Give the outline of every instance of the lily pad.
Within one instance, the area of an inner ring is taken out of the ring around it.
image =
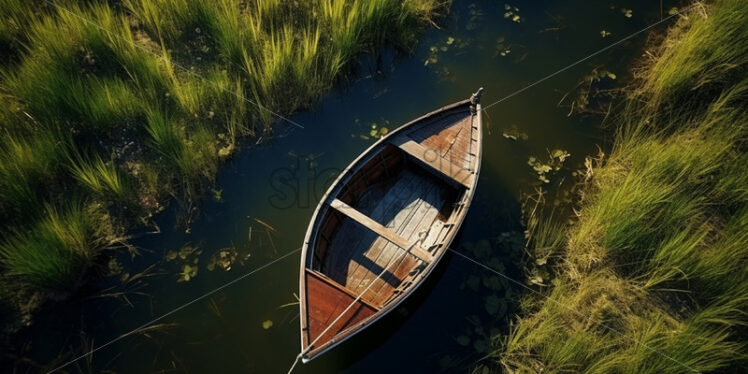
[[[485,304],[485,308],[488,313],[492,315],[496,315],[499,310],[501,300],[495,295],[491,295],[486,298]]]
[[[488,288],[494,291],[498,291],[502,288],[502,284],[501,279],[497,276],[488,276],[490,277],[485,277],[483,280],[483,284]]]
[[[467,346],[470,342],[470,338],[468,336],[464,335],[461,335],[457,337],[456,340],[458,343],[459,344],[463,346]]]
[[[479,277],[474,275],[472,275],[467,279],[467,284],[470,289],[477,292],[481,281]]]
[[[197,276],[198,270],[198,268],[189,264],[184,264],[182,267],[182,271],[179,275],[178,282],[188,282]]]
[[[266,320],[262,322],[262,327],[265,331],[266,330],[270,329],[273,325],[274,324],[272,320]]]
[[[528,139],[528,135],[520,130],[516,124],[512,124],[509,128],[505,128],[502,132],[502,136],[508,139],[513,140],[526,140]]]
[[[504,9],[505,10],[504,17],[505,18],[517,23],[520,23],[522,19],[519,13],[519,8],[515,6],[512,6],[508,4],[505,4]]]
[[[482,340],[476,340],[473,344],[473,348],[479,353],[486,353],[488,350],[488,346],[486,342],[487,341],[480,339]]]
[[[225,248],[218,251],[212,255],[207,265],[206,266],[209,271],[212,271],[217,268],[226,271],[230,271],[233,265],[239,256],[238,251],[234,248]],[[240,260],[240,262],[244,262]]]
[[[570,153],[564,150],[559,149],[555,149],[551,152],[551,156],[556,159],[557,159],[562,163],[571,155]]]

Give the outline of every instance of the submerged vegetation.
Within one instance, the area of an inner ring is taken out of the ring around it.
[[[549,226],[552,220],[542,219],[531,241],[537,265],[548,263],[554,276],[550,286],[541,289],[545,297],[530,295],[523,298],[522,313],[508,337],[496,339],[501,348],[492,356],[511,373],[612,372],[639,373],[738,372],[748,364],[748,341],[745,334],[748,319],[748,163],[748,18],[745,1],[718,0],[707,5],[699,4],[682,17],[651,55],[651,59],[637,73],[639,78],[618,118],[620,127],[611,155],[589,163],[574,224]]]
[[[353,67],[356,55],[389,43],[406,50],[413,44],[417,31],[444,10],[448,1],[426,0],[324,0],[302,1],[258,0],[222,0],[211,2],[188,0],[54,1],[0,0],[0,146],[0,301],[12,306],[20,294],[70,292],[84,280],[102,250],[120,241],[126,228],[145,223],[172,196],[187,202],[197,199],[214,179],[220,160],[231,156],[241,138],[267,136],[278,117],[308,106]]]

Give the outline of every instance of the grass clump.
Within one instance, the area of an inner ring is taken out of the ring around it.
[[[80,282],[86,269],[92,264],[101,244],[96,242],[112,233],[102,232],[107,226],[99,219],[106,218],[100,209],[92,205],[85,210],[79,203],[73,203],[62,211],[49,205],[45,207],[43,217],[28,231],[17,231],[0,242],[0,257],[5,271],[3,275],[4,281],[15,281],[9,286],[18,286],[20,282],[49,290],[62,291],[69,291],[76,283]]]
[[[748,34],[745,27],[748,21],[743,2],[718,0],[708,5],[699,4],[674,26],[646,66],[639,71],[639,81],[618,120],[622,123],[611,154],[602,164],[592,168],[591,180],[584,186],[576,223],[563,229],[565,244],[551,253],[541,247],[538,256],[556,256],[555,276],[546,298],[527,296],[523,302],[525,312],[514,325],[508,338],[498,338],[494,357],[509,372],[661,373],[708,372],[736,372],[748,364],[748,340],[744,334],[748,319],[748,198],[747,149],[748,131]]]
[[[126,183],[118,170],[112,161],[105,163],[99,155],[89,156],[84,156],[77,152],[77,150],[72,150],[73,155],[69,163],[70,171],[77,180],[88,188],[92,192],[99,195],[104,196],[110,195],[119,198],[124,198],[128,192]]]

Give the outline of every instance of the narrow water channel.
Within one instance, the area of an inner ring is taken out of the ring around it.
[[[666,16],[676,1],[541,1],[512,3],[456,0],[448,17],[422,36],[412,55],[402,56],[389,49],[378,56],[364,56],[349,84],[325,96],[313,109],[291,117],[305,129],[280,125],[277,136],[246,148],[220,170],[215,193],[204,199],[187,231],[182,223],[183,209],[174,204],[157,218],[158,234],[153,227],[141,230],[133,243],[141,252],[134,259],[124,254],[118,262],[129,277],[153,266],[144,277],[122,285],[117,274],[88,297],[64,303],[42,313],[31,329],[19,337],[19,344],[28,344],[28,362],[56,366],[137,327],[151,319],[299,247],[313,211],[330,178],[370,145],[377,135],[426,112],[469,96],[479,87],[485,87],[483,102],[485,106]],[[593,155],[611,141],[600,125],[608,105],[604,93],[630,79],[629,69],[643,51],[646,32],[487,110],[482,170],[476,196],[461,233],[453,247],[518,280],[524,280],[518,261],[522,253],[523,229],[520,218],[521,198],[541,185],[552,197],[558,188],[567,189],[587,155]],[[299,350],[298,308],[294,294],[298,292],[299,255],[293,255],[160,321],[153,329],[122,339],[65,368],[71,372],[286,373]],[[373,326],[368,333],[297,369],[296,373],[409,373],[466,372],[490,350],[489,336],[503,334],[524,290],[456,256],[447,256],[427,287],[383,323]],[[586,93],[590,88],[599,95],[591,101]],[[561,169],[543,172],[543,164]],[[652,30],[660,33],[669,22]]]

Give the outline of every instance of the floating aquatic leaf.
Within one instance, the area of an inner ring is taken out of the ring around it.
[[[452,45],[454,43],[455,39],[455,38],[451,36],[446,40],[446,44],[448,45]]]
[[[476,340],[473,344],[474,349],[479,353],[486,353],[488,349],[488,347],[485,341],[486,340]]]
[[[266,320],[262,322],[262,327],[265,331],[266,330],[270,329],[273,325],[274,324],[272,320]]]
[[[512,6],[506,3],[503,9],[507,11],[503,14],[505,19],[509,19],[514,22],[519,23],[521,22],[521,17],[519,13],[519,8],[515,6],[515,7]]]
[[[467,279],[467,284],[470,289],[477,292],[481,281],[479,277],[474,275],[472,275]]]
[[[468,6],[470,17],[468,21],[465,26],[466,30],[473,30],[477,28],[478,22],[482,19],[483,15],[483,11],[474,3],[473,3]]]
[[[544,163],[532,156],[528,158],[528,165],[531,166],[537,175],[539,180],[546,184],[550,182],[548,175],[551,171],[556,171],[560,170],[564,162],[571,155],[567,151],[559,149],[555,149],[549,153],[549,163]]]
[[[509,128],[505,128],[502,133],[502,136],[508,139],[515,140],[526,140],[528,139],[528,135],[520,130],[516,124],[512,124]]]
[[[488,288],[492,290],[497,291],[501,289],[502,288],[502,284],[501,279],[497,276],[491,276],[487,277],[483,277],[483,284]]]
[[[387,127],[384,127],[380,128],[380,135],[386,135],[389,131]]]
[[[489,295],[486,299],[485,304],[485,308],[488,313],[495,316],[499,309],[500,305],[500,301],[501,301],[498,296],[493,295]]]
[[[453,362],[455,361],[453,357],[449,355],[446,355],[439,359],[439,363],[440,367],[445,368],[453,366]]]
[[[370,131],[370,136],[373,137],[377,137],[379,132],[377,131],[379,130],[374,129]]]
[[[211,191],[213,195],[214,200],[218,201],[219,203],[222,199],[222,189],[211,189]]]
[[[478,257],[485,258],[491,255],[491,246],[489,241],[485,239],[483,239],[477,242],[474,248],[475,255]]]
[[[233,248],[225,248],[218,251],[212,255],[207,266],[206,266],[208,270],[212,271],[216,268],[226,271],[231,271],[232,265],[237,259],[239,255],[237,249]]]
[[[507,305],[506,299],[502,299],[500,303],[499,310],[497,313],[497,317],[502,317],[506,316],[508,308],[508,303]]]
[[[500,259],[496,257],[494,257],[490,259],[490,260],[486,262],[486,266],[487,265],[500,273],[504,273],[506,269],[504,265]]]
[[[179,275],[178,282],[187,282],[194,278],[197,274],[198,272],[198,268],[194,266],[192,266],[188,264],[184,264],[182,268],[182,272]]]
[[[606,37],[611,35],[611,33],[605,30],[601,30],[600,33],[603,38],[607,38]]]
[[[554,149],[551,153],[552,158],[558,159],[562,164],[571,154],[568,152],[564,150],[558,149]]]
[[[199,263],[199,257],[202,252],[203,251],[189,244],[185,244],[179,251],[168,251],[165,256],[166,262],[174,262],[178,265],[180,269],[177,280],[179,282],[187,282],[194,278],[197,274],[198,270],[196,265]]]
[[[183,260],[187,260],[189,258],[194,255],[195,256],[201,254],[202,251],[188,244],[181,248],[178,254],[179,258]]]
[[[621,7],[621,11],[626,18],[631,18],[633,14],[633,10],[632,9],[622,8]]]
[[[679,11],[677,7],[671,7],[668,12],[669,15],[674,15],[679,13]]]
[[[470,338],[468,336],[464,335],[461,335],[457,337],[456,340],[458,343],[459,344],[463,346],[467,346],[470,342]]]
[[[506,300],[510,300],[511,299],[513,294],[512,289],[513,288],[506,288],[505,290],[504,297]]]
[[[533,168],[537,173],[541,174],[544,174],[552,170],[552,168],[550,165],[537,163],[534,166],[533,164]]]

